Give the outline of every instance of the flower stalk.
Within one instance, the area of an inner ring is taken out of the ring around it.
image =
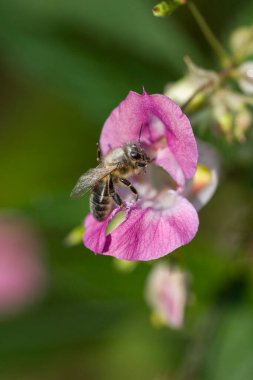
[[[190,11],[202,32],[207,41],[213,50],[219,58],[223,66],[228,66],[230,63],[230,59],[225,50],[212,31],[207,23],[205,19],[197,7],[192,1],[188,1],[187,4]]]

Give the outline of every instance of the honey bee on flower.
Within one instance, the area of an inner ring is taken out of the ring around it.
[[[130,177],[131,184],[139,195],[138,200],[133,202],[133,198],[129,192],[125,193],[123,188],[117,186],[117,192],[123,203],[117,201],[114,191],[111,190],[111,195],[115,202],[106,218],[99,221],[96,213],[90,214],[86,217],[85,223],[84,244],[95,253],[113,256],[125,260],[151,260],[165,255],[192,240],[198,230],[198,216],[196,210],[183,194],[187,181],[191,179],[196,171],[198,156],[197,144],[188,118],[174,102],[164,95],[149,95],[144,91],[141,95],[131,91],[126,99],[114,110],[104,124],[99,143],[101,148],[102,156],[107,157],[111,152],[124,147],[129,147],[129,142],[138,142],[140,133],[140,126],[143,126],[141,135],[142,163],[148,164],[146,175],[134,174]],[[121,223],[108,232],[108,225],[122,210],[126,211]],[[149,163],[149,157],[153,162]],[[79,193],[77,189],[73,193]]]

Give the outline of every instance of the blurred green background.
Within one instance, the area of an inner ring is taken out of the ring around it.
[[[0,380],[59,379],[86,379],[93,380],[136,379],[248,380],[253,378],[253,233],[253,149],[252,136],[245,145],[221,143],[224,169],[219,189],[211,201],[200,214],[200,229],[195,241],[171,254],[170,258],[192,273],[192,301],[187,310],[185,325],[181,331],[174,331],[167,328],[156,329],[150,324],[149,311],[143,298],[144,284],[151,265],[143,262],[131,273],[123,273],[117,270],[113,258],[94,255],[82,246],[67,248],[64,244],[64,238],[72,228],[81,223],[88,210],[88,196],[78,202],[70,202],[69,194],[79,175],[96,164],[96,146],[103,122],[115,106],[132,90],[141,92],[143,85],[149,93],[161,93],[166,83],[177,79],[186,72],[182,57],[187,54],[197,63],[208,68],[217,68],[217,63],[187,9],[181,8],[171,18],[159,19],[152,16],[151,8],[156,2],[141,0],[99,0],[95,1],[79,0],[1,0],[0,5],[0,194],[1,211],[11,210],[15,213],[26,216],[39,231],[43,240],[48,277],[48,286],[44,298],[17,315],[0,319]],[[196,1],[213,29],[226,46],[229,34],[238,25],[249,25],[253,18],[253,0],[234,1],[228,0]]]

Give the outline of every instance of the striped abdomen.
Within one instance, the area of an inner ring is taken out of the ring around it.
[[[109,194],[109,187],[108,180],[106,177],[105,179],[98,181],[93,190],[90,197],[90,210],[96,220],[97,219],[98,221],[102,221],[107,218],[111,211],[112,205],[112,200]]]

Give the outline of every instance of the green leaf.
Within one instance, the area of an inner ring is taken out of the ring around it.
[[[84,110],[88,110],[98,122],[102,122],[114,106],[125,97],[130,88],[140,92],[143,86],[150,92],[161,92],[165,83],[183,71],[184,67],[182,58],[186,53],[197,59],[198,53],[193,41],[172,19],[168,24],[154,18],[147,3],[141,0],[130,0],[122,10],[122,3],[114,0],[102,2],[84,2],[80,0],[74,2],[53,0],[49,2],[25,0],[21,3],[17,0],[11,2],[5,2],[0,5],[0,37],[5,59],[13,65],[23,67],[28,73],[44,83],[49,83],[51,87],[55,88],[74,101]]]
[[[216,335],[211,343],[209,355],[205,367],[205,371],[207,375],[205,379],[209,380],[213,379],[218,380],[247,380],[253,378],[252,344],[253,338],[253,326],[252,322],[253,318],[253,312],[252,308],[244,308],[240,307],[239,309],[230,309],[224,314]]]

